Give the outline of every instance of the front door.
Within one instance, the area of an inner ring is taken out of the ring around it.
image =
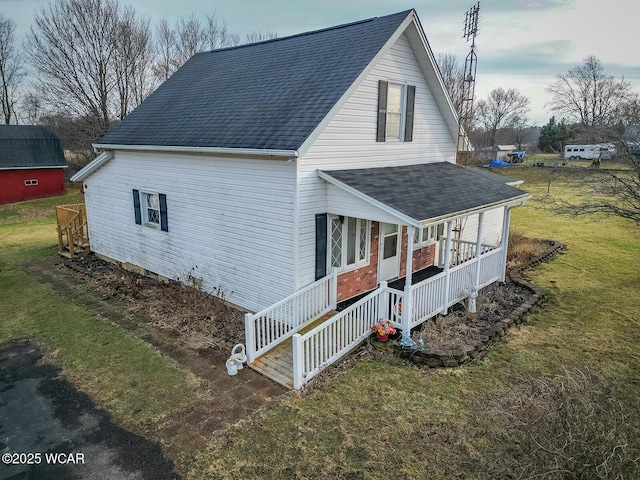
[[[379,267],[379,281],[384,281],[398,278],[399,274],[400,258],[400,233],[399,226],[394,224],[380,223]]]

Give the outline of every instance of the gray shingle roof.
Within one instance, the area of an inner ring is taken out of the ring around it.
[[[19,125],[1,125],[0,130],[0,169],[56,167],[66,167],[67,163],[58,137],[44,127]]]
[[[323,171],[328,176],[418,221],[430,220],[478,209],[482,207],[528,197],[527,193],[472,169],[445,162],[432,163],[404,166],[359,169]]]
[[[205,147],[297,150],[412,11],[410,10],[391,15],[259,43],[196,54],[118,125],[100,140],[100,144]]]

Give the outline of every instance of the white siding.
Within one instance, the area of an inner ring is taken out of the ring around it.
[[[504,207],[503,206],[483,212],[482,243],[497,245],[501,242],[503,223]],[[461,220],[463,228],[461,238],[463,240],[475,242],[477,238],[478,214],[474,214]]]
[[[116,152],[115,157],[86,180],[86,196],[92,250],[119,261],[132,263],[169,278],[183,278],[195,267],[195,275],[203,278],[205,290],[221,287],[231,302],[255,312],[294,292],[294,222],[295,170],[292,164],[283,161],[218,158],[209,156]],[[166,194],[169,233],[135,224],[132,189]]]
[[[407,39],[404,33],[385,55],[381,58],[305,154],[298,162],[300,259],[299,272],[299,285],[303,286],[314,280],[315,240],[315,214],[327,211],[327,189],[324,181],[316,177],[316,169],[326,169],[363,168],[446,161],[455,162],[455,142],[431,93]],[[378,83],[380,79],[416,86],[413,142],[376,142]],[[402,191],[402,184],[397,188]]]

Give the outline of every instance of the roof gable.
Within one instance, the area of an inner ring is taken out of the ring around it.
[[[196,54],[117,126],[101,139],[98,145],[132,145],[297,150],[326,116],[405,20],[414,11],[410,10],[391,15],[259,43]]]
[[[66,167],[67,163],[58,137],[44,127],[20,125],[1,125],[0,130],[0,169],[20,169],[54,167]]]

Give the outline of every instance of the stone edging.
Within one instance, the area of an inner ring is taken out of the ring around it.
[[[453,367],[461,365],[470,361],[495,344],[500,338],[504,336],[509,328],[523,323],[525,314],[546,297],[545,292],[525,279],[523,273],[530,268],[548,260],[566,247],[558,241],[544,240],[550,247],[542,254],[535,257],[521,267],[509,271],[508,276],[513,283],[529,292],[529,294],[522,305],[514,310],[509,315],[490,327],[479,332],[479,338],[471,345],[465,345],[457,349],[440,351],[411,349],[405,348],[398,345],[394,346],[393,353],[397,356],[417,364],[432,367]]]

